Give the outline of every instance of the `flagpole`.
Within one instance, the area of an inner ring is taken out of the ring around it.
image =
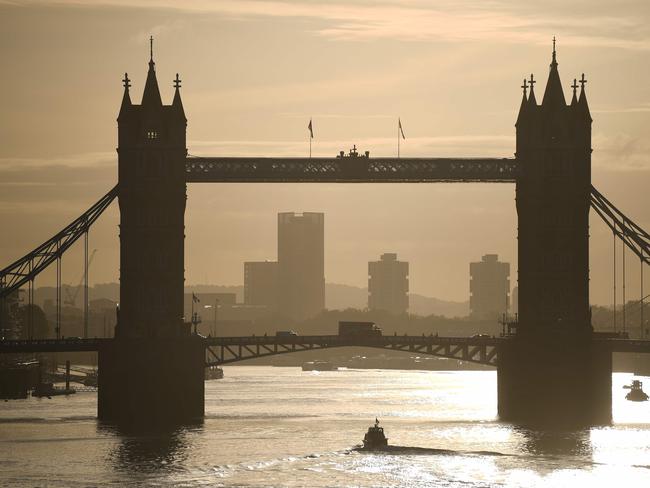
[[[312,138],[310,133],[309,140],[309,157],[311,160],[312,156]]]
[[[398,160],[400,157],[400,134],[399,121],[399,117],[398,119],[397,135],[398,145]]]

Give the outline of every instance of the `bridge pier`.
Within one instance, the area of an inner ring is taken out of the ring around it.
[[[204,346],[199,338],[189,336],[173,339],[150,339],[146,340],[118,339],[102,348],[99,353],[98,400],[98,416],[100,420],[124,424],[161,424],[180,423],[202,419],[204,412],[204,378],[205,356]]]
[[[571,427],[610,424],[612,415],[612,355],[610,350],[587,339],[541,336],[533,338],[515,338],[498,345],[498,413],[502,420],[528,425]]]

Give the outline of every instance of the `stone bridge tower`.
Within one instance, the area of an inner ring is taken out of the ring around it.
[[[120,314],[116,335],[120,337],[145,338],[172,337],[181,335],[183,327],[184,241],[184,215],[186,199],[185,167],[186,149],[186,120],[180,95],[180,80],[175,80],[175,94],[171,105],[163,105],[157,81],[152,52],[141,105],[131,104],[128,75],[124,80],[124,94],[118,118],[118,133],[120,230]]]
[[[519,314],[520,332],[549,334],[554,332],[565,333],[590,333],[589,298],[589,217],[591,182],[591,119],[586,98],[583,76],[579,99],[576,92],[577,84],[574,79],[572,101],[567,106],[560,80],[554,47],[549,75],[541,105],[537,105],[534,89],[535,80],[531,74],[529,98],[524,93],[517,122],[516,154],[520,167],[516,190],[516,203],[519,220],[518,233],[518,258]]]
[[[498,348],[498,380],[499,416],[505,420],[553,425],[561,418],[570,425],[608,423],[611,419],[611,353],[599,349],[592,340],[589,303],[589,217],[591,186],[591,118],[586,98],[584,74],[581,80],[580,95],[574,79],[572,101],[567,105],[560,80],[554,41],[550,70],[541,105],[537,104],[534,88],[535,81],[532,74],[529,86],[524,80],[524,94],[516,124],[517,134],[516,154],[520,171],[516,182],[516,201],[518,216],[518,253],[519,321],[516,335]]]
[[[130,97],[128,75],[124,79],[124,92],[118,118],[118,148],[120,227],[120,307],[114,343],[99,354],[98,417],[103,420],[126,422],[160,421],[165,423],[201,418],[204,410],[204,350],[201,340],[190,334],[189,324],[184,324],[183,315],[184,271],[184,215],[186,200],[185,164],[186,154],[186,119],[180,95],[180,80],[176,74],[174,99],[170,105],[163,105],[156,76],[152,45],[148,72],[141,104],[133,104]]]

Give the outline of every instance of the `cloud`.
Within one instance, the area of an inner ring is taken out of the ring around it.
[[[592,145],[594,149],[592,166],[596,169],[602,168],[603,169],[621,171],[650,171],[650,139],[622,133],[610,135],[606,135],[601,133],[594,134]]]
[[[268,106],[285,106],[290,103],[295,104],[304,104],[315,101],[322,102],[328,100],[339,100],[343,98],[375,97],[383,94],[390,90],[395,90],[413,76],[407,69],[399,72],[380,76],[370,74],[362,76],[357,74],[353,77],[349,77],[301,82],[287,82],[282,84],[241,87],[216,91],[194,91],[185,96],[186,103],[195,105],[199,107],[219,107],[223,110],[232,109],[258,108]]]
[[[127,0],[99,0],[92,5],[126,8],[165,9],[197,14],[215,14],[239,19],[288,18],[323,22],[324,26],[304,26],[315,34],[332,40],[359,41],[382,39],[397,39],[405,41],[488,41],[516,43],[524,42],[547,45],[552,34],[561,34],[562,45],[617,48],[637,50],[650,50],[650,31],[643,13],[647,8],[644,0],[628,1],[624,8],[604,2],[563,3],[553,2],[551,6],[531,8],[513,0],[482,2],[469,0],[462,2],[447,1],[431,2],[400,0],[373,2],[358,0],[345,3],[326,1],[281,1],[235,0],[210,1],[206,0],[152,0],[145,2],[135,2]],[[55,2],[40,0],[26,0],[17,3],[27,5],[42,4],[68,6],[88,6],[86,1],[78,0],[61,0]]]
[[[400,143],[403,157],[512,157],[515,145],[514,136],[496,135],[476,135],[469,136],[410,137]],[[267,156],[284,157],[297,157],[304,156],[308,150],[308,144],[306,139],[302,141],[267,141],[237,140],[223,141],[189,140],[188,145],[192,156],[257,157]],[[396,138],[377,137],[373,138],[361,138],[353,142],[349,140],[313,140],[313,153],[315,157],[331,157],[338,154],[340,150],[347,150],[354,142],[360,151],[370,150],[371,157],[387,157],[394,156],[396,152]]]
[[[631,107],[619,107],[596,109],[590,110],[594,114],[615,114],[638,113],[650,113],[650,102],[646,103],[642,103],[637,106]]]
[[[51,158],[20,158],[16,157],[10,158],[0,158],[0,172],[22,171],[28,169],[38,169],[42,167],[64,167],[77,168],[107,166],[116,164],[117,156],[115,152],[89,152]]]

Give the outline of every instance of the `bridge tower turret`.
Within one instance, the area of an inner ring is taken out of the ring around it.
[[[158,85],[152,51],[141,105],[131,104],[128,75],[124,79],[124,95],[118,118],[119,195],[120,215],[120,315],[116,336],[146,338],[179,336],[183,330],[184,242],[184,214],[186,199],[185,166],[186,151],[186,120],[180,95],[180,81],[176,75],[174,100],[171,105],[163,105]]]
[[[579,102],[575,96],[576,82],[572,103],[567,106],[559,75],[555,44],[548,79],[541,105],[537,104],[534,91],[535,77],[530,78],[530,95],[522,103],[516,125],[516,154],[520,167],[516,190],[516,201],[519,220],[518,241],[519,330],[523,333],[587,333],[591,331],[589,312],[589,235],[588,222],[591,186],[591,121],[583,84]]]

